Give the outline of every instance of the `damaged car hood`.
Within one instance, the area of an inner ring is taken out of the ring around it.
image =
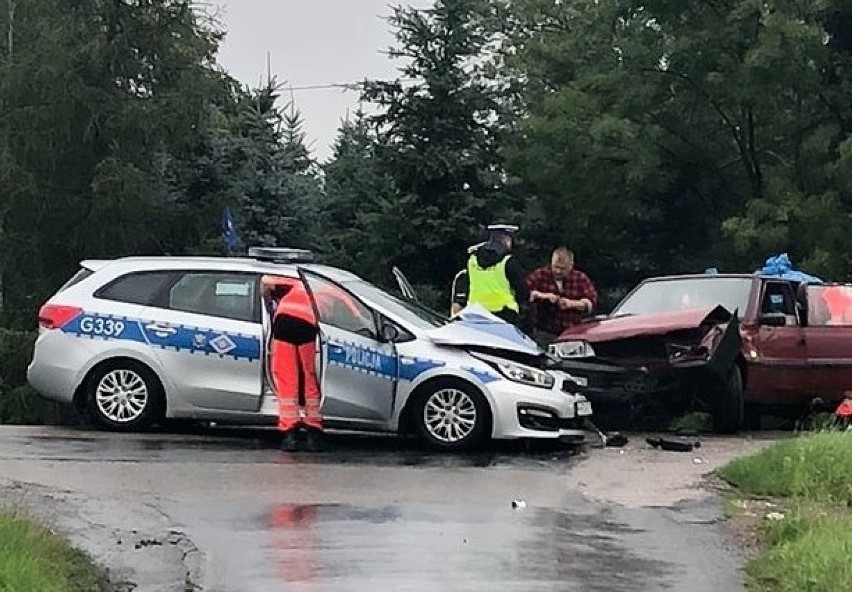
[[[723,323],[729,321],[732,315],[722,305],[711,309],[695,309],[618,317],[618,316],[587,321],[566,330],[560,337],[560,341],[581,340],[593,343],[623,339],[645,335],[662,335],[675,331],[698,328],[703,324],[709,322]]]
[[[544,354],[543,350],[530,338],[514,326],[491,314],[483,308],[473,305],[461,311],[454,321],[436,329],[426,332],[426,336],[435,344],[444,346],[485,348],[508,351],[535,356]]]

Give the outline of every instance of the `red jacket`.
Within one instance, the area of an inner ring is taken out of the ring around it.
[[[272,324],[272,339],[298,346],[315,340],[319,329],[311,300],[303,284],[299,282],[285,294],[278,303]]]
[[[303,284],[300,282],[294,284],[292,288],[282,297],[278,304],[274,317],[274,322],[280,317],[285,317],[289,320],[296,320],[311,325],[317,325],[316,318],[311,300]]]

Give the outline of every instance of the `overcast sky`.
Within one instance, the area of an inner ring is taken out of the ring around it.
[[[278,80],[297,87],[361,81],[365,78],[388,78],[394,76],[398,64],[382,53],[395,41],[385,18],[391,14],[390,5],[399,3],[423,7],[432,4],[426,0],[403,0],[391,2],[387,0],[212,0],[219,8],[218,16],[227,33],[219,54],[219,63],[237,79],[254,86],[265,80],[267,68],[267,51],[270,56],[271,70]],[[338,89],[294,90],[296,107],[303,113],[306,132],[315,156],[323,161],[328,157],[338,128],[347,111],[357,106],[358,92]]]

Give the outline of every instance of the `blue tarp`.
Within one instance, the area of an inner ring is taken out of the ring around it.
[[[770,256],[766,261],[762,268],[755,272],[765,276],[778,277],[795,281],[809,283],[820,284],[825,283],[821,279],[801,271],[792,269],[792,264],[787,253],[783,253],[776,256]]]

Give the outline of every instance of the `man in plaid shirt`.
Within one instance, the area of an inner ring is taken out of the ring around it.
[[[538,341],[552,342],[567,328],[580,322],[583,316],[590,314],[596,305],[598,295],[593,283],[585,273],[574,268],[574,253],[563,246],[553,251],[550,265],[538,268],[527,277],[527,284],[530,290],[535,336]]]

